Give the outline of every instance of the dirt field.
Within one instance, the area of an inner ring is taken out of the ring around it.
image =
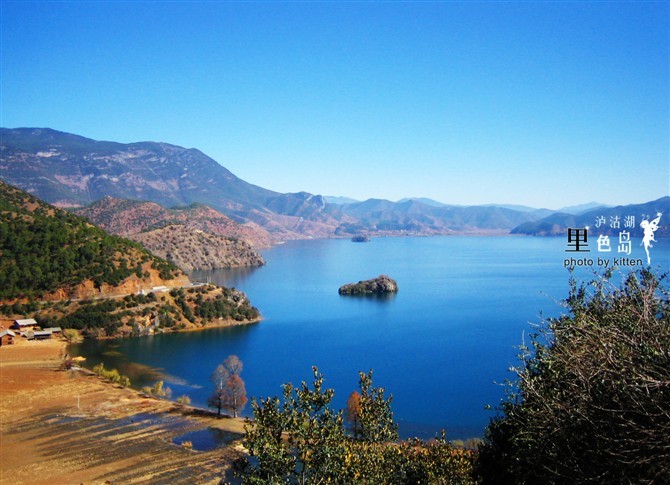
[[[199,416],[189,408],[184,408],[169,402],[146,398],[135,391],[113,386],[88,373],[59,370],[66,343],[59,341],[29,342],[17,337],[15,345],[0,347],[0,485],[34,484],[161,483],[216,483],[233,481],[229,468],[232,459],[238,455],[239,442],[243,434],[243,421]],[[197,451],[173,443],[174,438],[201,430],[207,435],[209,428],[218,428],[229,444],[209,451]]]

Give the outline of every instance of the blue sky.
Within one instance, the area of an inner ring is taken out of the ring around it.
[[[5,127],[48,127],[97,139],[127,142],[151,140],[198,148],[247,181],[280,192],[304,191],[363,199],[423,196],[454,204],[512,203],[551,208],[592,201],[614,204],[644,202],[670,193],[669,130],[669,2],[286,2],[1,2],[1,125]]]

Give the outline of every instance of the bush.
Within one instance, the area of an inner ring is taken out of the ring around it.
[[[578,285],[571,279],[571,292],[565,303],[571,314],[543,322],[538,333],[532,336],[530,348],[522,347],[521,364],[515,371],[518,381],[501,408],[502,414],[490,423],[480,455],[478,468],[484,483],[670,483],[670,310],[664,276],[658,277],[646,270],[626,276],[619,287],[612,285],[607,275],[586,285]]]
[[[100,363],[91,370],[104,379],[116,384],[119,384],[124,387],[130,387],[131,383],[130,379],[126,376],[120,375],[117,369],[110,369],[108,370],[104,368],[104,364]]]
[[[472,484],[473,455],[471,451],[454,449],[443,436],[431,442],[418,440],[396,443],[397,433],[390,406],[392,399],[384,397],[385,389],[372,387],[372,372],[359,374],[361,420],[359,430],[353,438],[345,435],[343,411],[334,411],[330,406],[335,391],[323,388],[323,376],[313,367],[314,382],[311,388],[304,382],[295,388],[290,384],[284,385],[283,403],[278,397],[269,397],[260,401],[252,400],[254,421],[247,423],[244,445],[249,451],[250,457],[239,460],[236,464],[236,471],[246,483],[332,483],[403,484],[437,483]]]

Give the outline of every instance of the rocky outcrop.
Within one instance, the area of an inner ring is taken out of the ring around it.
[[[169,261],[186,271],[215,269],[264,265],[265,261],[247,242],[209,233],[181,225],[173,225],[139,234],[130,235],[129,238],[140,243],[152,253]]]
[[[168,260],[186,271],[216,269],[264,265],[265,261],[253,247],[267,247],[270,243],[270,239],[266,231],[259,228],[239,224],[212,208],[201,204],[193,204],[186,207],[166,209],[153,202],[123,200],[107,197],[77,212],[109,232],[126,237],[141,244],[155,255]]]
[[[339,294],[346,295],[370,295],[394,293],[398,291],[398,286],[395,280],[385,275],[381,275],[376,278],[372,279],[344,285],[339,288]]]
[[[183,207],[175,207],[167,209],[154,202],[118,199],[111,197],[105,197],[92,205],[76,210],[77,214],[82,215],[109,233],[125,237],[177,224],[193,229],[198,229],[208,233],[244,241],[257,248],[267,247],[271,246],[271,239],[267,231],[252,223],[240,224],[208,206],[201,204],[193,204]]]

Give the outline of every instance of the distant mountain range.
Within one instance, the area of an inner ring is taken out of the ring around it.
[[[556,212],[578,215],[582,214],[586,212],[601,208],[605,208],[612,207],[596,202],[592,202],[583,204],[565,207],[558,209]]]
[[[631,236],[642,237],[643,231],[640,227],[640,222],[645,219],[654,219],[659,212],[667,219],[662,219],[656,232],[656,237],[670,237],[670,197],[666,196],[651,202],[612,207],[599,207],[580,214],[555,213],[538,221],[531,221],[522,224],[512,230],[512,234],[517,234],[547,236],[554,236],[565,235],[568,228],[579,228],[588,227],[592,229],[592,233],[600,235],[618,235],[621,230],[626,230],[630,232]]]
[[[348,197],[336,196],[324,196],[325,201],[330,204],[340,205],[353,203],[360,202],[359,200],[353,199]]]
[[[398,201],[398,203],[403,203],[412,201],[421,203],[429,206],[436,207],[444,207],[448,205],[438,201],[429,198],[421,197],[416,197],[412,198],[404,198]]]
[[[454,206],[423,198],[404,199],[397,202],[375,199],[360,202],[340,197],[325,197],[305,192],[283,194],[257,186],[240,179],[214,160],[196,149],[189,149],[165,143],[145,142],[125,144],[94,140],[50,129],[30,128],[9,129],[0,128],[0,178],[52,204],[63,207],[80,207],[89,205],[106,197],[154,202],[164,207],[185,206],[195,203],[205,204],[271,241],[316,237],[348,236],[364,233],[368,235],[430,234],[505,234],[526,223],[535,223],[549,215],[551,211],[518,206]]]

